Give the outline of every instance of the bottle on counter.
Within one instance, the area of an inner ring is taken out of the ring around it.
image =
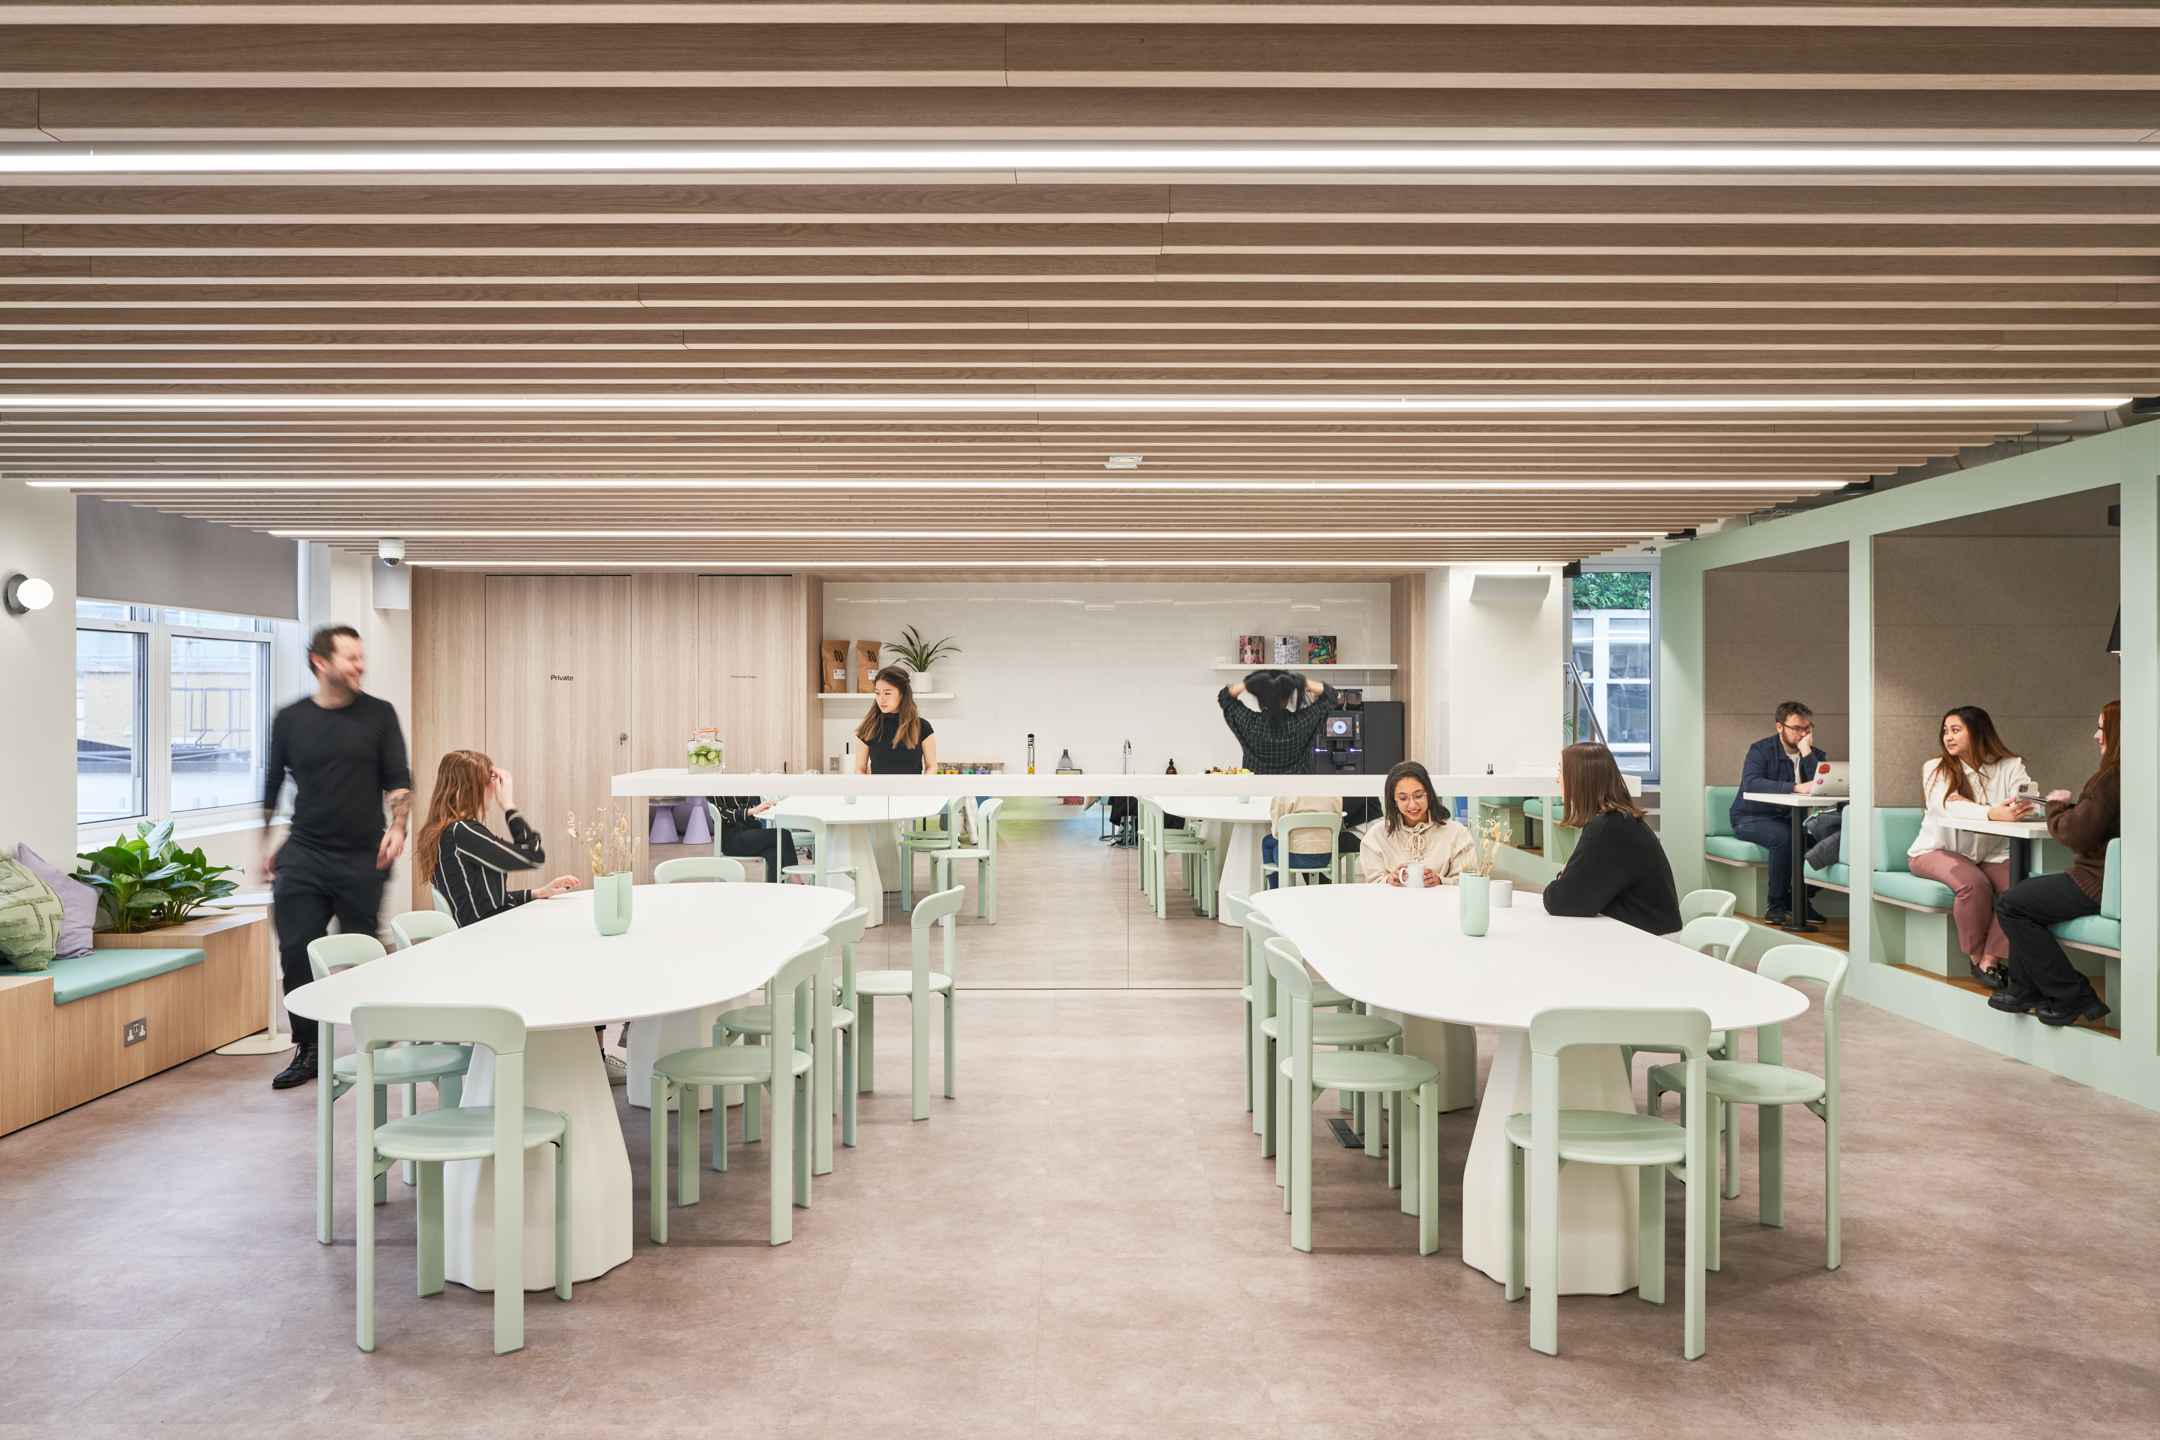
[[[1173,775],[1178,773],[1173,757],[1169,762],[1164,773]]]

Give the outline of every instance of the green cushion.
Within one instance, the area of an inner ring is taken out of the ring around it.
[[[1543,818],[1545,813],[1545,803],[1543,797],[1534,797],[1523,800],[1522,808],[1526,816],[1532,816]]]
[[[1873,892],[1878,896],[1945,910],[1950,909],[1954,896],[1949,887],[1902,870],[1890,871],[1877,870],[1872,879]]]
[[[1920,807],[1879,807],[1874,810],[1874,869],[1880,873],[1909,873],[1908,851],[1917,838],[1924,814]],[[1875,888],[1883,894],[1883,888],[1879,883]],[[1948,893],[1945,888],[1938,885],[1936,889]]]
[[[2110,841],[2106,849],[2100,917],[2120,923],[2121,911],[2121,841],[2119,837]]]
[[[2097,946],[2119,951],[2121,947],[2121,923],[2119,919],[2096,915],[2076,918],[2050,927],[2058,939],[2068,942]]]
[[[1811,865],[1804,866],[1806,876],[1812,881],[1850,888],[1851,883],[1849,865],[1841,860],[1821,870]]]
[[[42,971],[52,962],[58,949],[64,911],[59,897],[50,886],[13,857],[0,857],[0,956],[22,972]]]
[[[206,953],[200,948],[119,948],[95,950],[91,955],[53,961],[45,971],[54,981],[54,1004],[59,1005],[203,962]],[[18,966],[0,967],[0,974],[22,972]]]
[[[1708,854],[1738,861],[1767,862],[1769,852],[1762,846],[1736,838],[1729,833],[1713,834],[1705,839],[1705,849]]]
[[[1706,786],[1705,832],[1710,837],[1734,835],[1730,820],[1730,810],[1739,793],[1738,786]]]

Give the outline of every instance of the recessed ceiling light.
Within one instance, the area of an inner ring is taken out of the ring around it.
[[[1108,470],[1137,470],[1145,457],[1138,455],[1111,455],[1106,460],[1104,468]]]
[[[1814,411],[1897,410],[1921,412],[1962,409],[2059,412],[2115,408],[2129,402],[2131,395],[1987,395],[1871,394],[1843,396],[1360,396],[958,395],[794,395],[364,394],[31,394],[6,396],[7,410],[302,411],[711,411],[716,413],[829,411],[1080,412],[1344,412],[1394,414],[1454,413]]]

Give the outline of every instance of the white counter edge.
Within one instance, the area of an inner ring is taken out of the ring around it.
[[[1264,797],[1310,795],[1378,796],[1385,776],[1369,775],[1044,774],[880,776],[812,774],[692,774],[685,769],[655,769],[613,776],[612,793],[620,797],[750,794],[772,796],[945,796],[964,794],[988,796],[1136,795],[1157,796]],[[1560,793],[1557,779],[1551,776],[1435,775],[1432,782],[1441,795],[1551,796]]]

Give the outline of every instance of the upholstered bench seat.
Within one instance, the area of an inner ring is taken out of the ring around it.
[[[1873,889],[1876,896],[1934,909],[1950,910],[1955,896],[1948,886],[1903,870],[1889,870],[1877,868],[1873,876]]]
[[[0,964],[0,974],[42,973],[53,979],[53,1004],[61,1005],[204,962],[207,953],[201,948],[98,949],[89,955],[55,961],[43,972],[24,972],[11,965]]]

